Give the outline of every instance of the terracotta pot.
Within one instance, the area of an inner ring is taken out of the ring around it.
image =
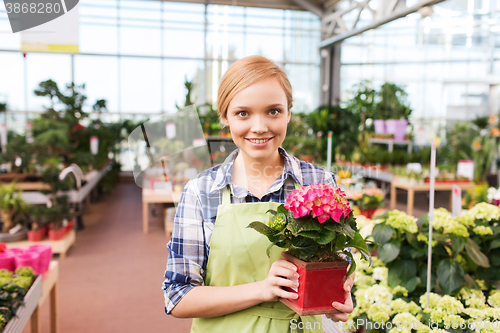
[[[348,261],[332,262],[305,262],[292,256],[287,253],[282,253],[283,258],[295,264],[298,268],[299,280],[299,286],[297,292],[299,296],[296,300],[281,299],[279,300],[300,315],[311,315],[337,312],[331,304],[335,301],[341,303],[345,302],[343,285],[349,263]],[[294,292],[291,288],[285,288],[287,291]]]
[[[372,208],[374,209],[362,210],[360,208],[360,214],[370,219],[371,219],[377,209],[378,208]]]
[[[65,228],[61,228],[61,229],[54,231],[55,230],[50,230],[48,231],[49,239],[54,241],[62,239],[67,233],[67,229]]]
[[[28,231],[28,240],[32,242],[35,242],[40,241],[44,239],[46,235],[46,229],[44,228],[42,228],[36,231]]]

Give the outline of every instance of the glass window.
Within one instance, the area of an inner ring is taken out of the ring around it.
[[[176,105],[181,107],[184,106],[187,92],[184,84],[186,80],[194,82],[194,88],[192,94],[192,100],[198,105],[205,103],[205,98],[203,97],[204,67],[204,62],[195,60],[164,60],[164,65],[165,71],[164,76],[165,88],[163,92],[164,104],[164,108],[165,112],[171,112],[177,110]]]
[[[117,58],[113,57],[85,56],[83,55],[75,55],[75,81],[79,84],[85,83],[86,87],[87,101],[84,111],[90,112],[94,103],[99,99],[106,99],[108,111],[113,112],[118,111],[118,63]]]
[[[204,30],[183,29],[183,27],[190,28],[186,25],[182,26],[178,25],[176,28],[170,29],[166,29],[164,32],[164,53],[166,56],[170,56],[194,58],[204,58]]]
[[[12,29],[9,21],[6,14],[5,17],[0,17],[0,49],[13,50],[19,50],[21,47],[21,34],[19,33],[16,34],[12,33]],[[0,4],[0,13],[6,13],[5,10],[4,4],[2,1]]]
[[[319,66],[311,65],[307,65],[285,64],[285,70],[291,83],[293,90],[294,101],[292,110],[295,112],[303,112],[308,113],[314,110],[319,104],[319,86],[318,82],[320,82],[319,73]]]
[[[268,33],[257,32],[256,30],[249,30],[246,35],[246,52],[245,56],[254,55],[261,55],[268,58],[278,62],[283,60],[283,40],[282,35],[275,31]]]
[[[0,66],[0,77],[5,79],[0,80],[0,103],[7,103],[8,109],[11,110],[25,110],[26,108],[24,97],[24,61],[22,53],[8,52],[0,52],[0,62],[3,66]]]
[[[121,27],[120,32],[120,48],[122,54],[137,55],[154,55],[158,56],[161,55],[161,28],[150,28],[130,27],[126,27]]]
[[[120,60],[121,104],[121,112],[152,113],[159,113],[161,110],[161,59],[134,58],[123,58]]]
[[[118,36],[117,32],[118,30],[116,26],[110,25],[81,24],[80,24],[80,52],[85,53],[112,54],[118,54],[118,44],[117,40]]]
[[[39,84],[42,82],[50,79],[56,82],[61,91],[66,91],[66,86],[71,83],[71,56],[64,54],[48,54],[28,53],[27,58],[28,94],[28,107],[29,111],[36,111],[45,110],[45,107],[50,107],[50,103],[48,97],[39,97],[34,94],[34,90],[39,88]]]

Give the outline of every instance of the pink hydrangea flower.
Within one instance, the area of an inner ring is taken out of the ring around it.
[[[339,223],[341,217],[348,217],[352,209],[351,208],[347,200],[344,192],[338,188],[325,184],[311,184],[313,185],[304,186],[290,193],[284,205],[285,208],[292,213],[295,218],[299,218],[310,214],[313,218],[317,218],[320,223],[323,223],[330,218]]]

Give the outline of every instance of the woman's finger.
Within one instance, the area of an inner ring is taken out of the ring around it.
[[[295,280],[299,279],[299,275],[294,271],[283,267],[279,267],[279,266],[271,269],[270,272],[271,276],[280,276],[286,278],[295,279]]]

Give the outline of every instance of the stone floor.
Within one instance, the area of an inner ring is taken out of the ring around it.
[[[119,183],[112,193],[100,197],[98,202],[88,207],[84,217],[85,229],[77,232],[76,244],[69,251],[66,258],[60,259],[59,296],[59,324],[61,333],[143,333],[167,332],[178,333],[188,333],[191,323],[191,319],[177,319],[164,314],[164,302],[161,287],[167,256],[164,226],[159,216],[150,216],[150,232],[146,236],[142,232],[142,215],[141,190],[133,183]],[[417,193],[415,199],[415,216],[422,216],[428,210],[428,196],[423,193]],[[42,322],[42,332],[49,332],[49,304],[47,299],[41,310]],[[450,194],[439,191],[436,195],[436,207],[447,207]],[[406,210],[406,192],[400,192],[398,196],[397,209]],[[160,206],[149,205],[159,213]],[[29,323],[22,333],[29,333]],[[389,197],[385,206],[389,208]]]

